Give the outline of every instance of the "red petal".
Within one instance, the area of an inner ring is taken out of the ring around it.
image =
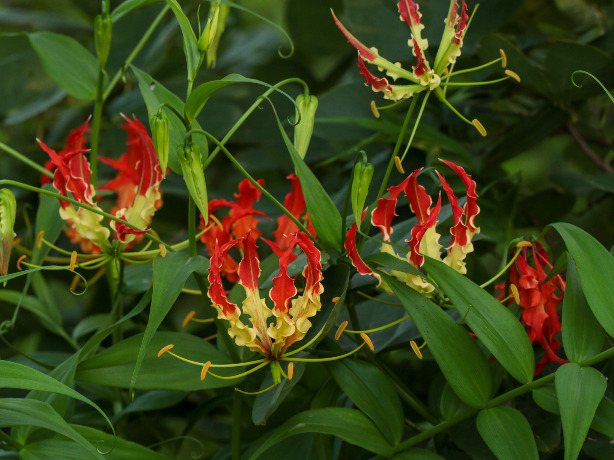
[[[453,218],[453,225],[450,230],[453,238],[449,247],[459,244],[461,246],[465,246],[468,242],[467,233],[468,227],[462,222],[463,208],[458,205],[458,200],[453,191],[447,182],[439,172],[437,173],[450,202]]]
[[[402,0],[398,2],[398,9],[402,19],[408,24],[410,28],[415,26],[420,25],[420,15],[418,11],[418,5],[411,0]]]
[[[300,219],[306,208],[305,200],[299,178],[293,173],[286,177],[291,180],[291,192],[286,195],[284,202],[284,206],[295,218]],[[287,248],[290,243],[290,239],[288,235],[298,232],[300,228],[286,215],[284,214],[277,218],[277,228],[273,233],[275,244],[283,249]],[[315,231],[306,213],[304,218],[307,219],[309,233],[315,237]]]
[[[270,291],[270,297],[273,301],[275,310],[280,313],[287,313],[289,310],[290,299],[297,294],[297,290],[294,284],[294,278],[288,275],[288,266],[296,257],[296,255],[292,253],[292,248],[288,248],[279,259],[280,267],[280,271],[278,276],[273,279],[273,287]]]
[[[389,241],[392,230],[391,225],[393,217],[397,215],[395,211],[399,193],[406,188],[411,176],[410,176],[397,186],[392,186],[388,189],[389,193],[389,198],[379,198],[377,206],[372,213],[371,218],[371,224],[380,228],[385,241]]]
[[[227,253],[233,246],[239,242],[238,240],[224,244],[221,248],[216,241],[214,252],[210,260],[210,265],[208,279],[210,285],[208,291],[208,295],[212,302],[220,308],[223,316],[227,317],[231,315],[240,314],[240,311],[237,306],[229,300],[224,290],[221,278],[221,269],[223,260]]]
[[[450,5],[450,7],[447,19],[447,26],[450,27],[454,27],[455,24],[457,19],[458,4],[458,0],[453,0]]]
[[[374,272],[367,266],[361,258],[358,252],[356,245],[356,240],[357,232],[358,228],[356,223],[354,223],[347,233],[346,238],[344,245],[345,249],[348,251],[348,255],[353,264],[357,269],[360,274],[374,276]]]
[[[465,0],[462,0],[462,10],[457,29],[453,42],[457,45],[459,45],[465,32],[469,18],[467,12],[467,6]]]
[[[414,71],[414,75],[419,78],[430,70],[428,68],[426,65],[426,61],[424,55],[415,38],[412,37],[413,43],[413,51],[417,59],[417,65],[412,67]]]
[[[420,245],[425,234],[428,229],[436,225],[437,221],[437,218],[441,208],[441,195],[440,195],[437,203],[429,213],[425,220],[412,228],[411,233],[411,237],[408,241],[410,248],[410,263],[417,267],[422,266],[425,257],[420,254]]]
[[[260,273],[259,260],[257,254],[257,248],[255,240],[249,231],[245,237],[234,241],[242,241],[244,254],[242,261],[239,264],[239,276],[241,285],[245,287],[246,290],[254,291],[258,291],[258,278]]]
[[[417,177],[422,169],[421,168],[414,171],[407,179],[407,185],[405,189],[405,193],[410,203],[410,209],[416,214],[419,224],[424,223],[428,217],[430,212],[430,207],[432,203],[431,197],[426,193],[425,188],[417,184]]]
[[[333,17],[336,24],[341,31],[352,46],[354,46],[358,51],[361,57],[366,60],[372,62],[377,58],[377,55],[364,45],[355,38],[341,23],[337,18],[333,11]]]
[[[126,235],[142,235],[150,231],[148,229],[140,231],[126,226],[125,224],[113,221],[113,227],[117,235],[117,239],[122,243],[126,243]],[[122,218],[122,220],[126,220]]]
[[[303,275],[305,278],[305,292],[318,288],[319,284],[322,280],[322,267],[320,262],[321,256],[320,251],[316,248],[314,243],[305,232],[299,232],[294,234],[290,248],[296,243],[304,252],[307,258],[307,265],[303,271]]]
[[[389,84],[386,78],[378,78],[373,75],[366,67],[362,59],[359,54],[358,59],[358,65],[361,73],[365,78],[366,82],[365,83],[366,86],[372,86],[374,90],[379,91],[391,91],[392,89]]]
[[[465,224],[473,234],[477,229],[474,222],[475,218],[480,210],[477,204],[476,183],[472,180],[471,176],[467,174],[463,168],[449,161],[441,160],[444,163],[450,167],[461,177],[466,189],[467,200],[464,206],[464,212],[466,216]]]

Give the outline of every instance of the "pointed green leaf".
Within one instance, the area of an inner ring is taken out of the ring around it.
[[[249,458],[253,460],[260,458],[262,453],[289,436],[301,433],[320,433],[333,435],[351,444],[359,446],[373,453],[388,456],[392,455],[392,446],[387,443],[373,423],[361,412],[357,410],[335,407],[309,410],[298,414],[292,417],[278,428]]]
[[[258,394],[254,401],[252,413],[252,422],[256,425],[265,425],[268,417],[276,411],[276,410],[291,392],[295,385],[300,382],[306,367],[306,363],[302,362],[297,362],[294,368],[294,374],[292,379],[283,379],[281,383],[263,393]],[[272,374],[269,372],[260,385],[260,390],[264,390],[271,387],[273,380]]]
[[[509,373],[522,383],[527,383],[531,381],[534,375],[534,354],[528,335],[517,318],[491,295],[467,278],[440,261],[425,257],[424,268],[450,299],[453,304],[472,330]]]
[[[577,459],[597,409],[604,395],[607,385],[607,380],[599,371],[590,367],[582,367],[574,363],[568,363],[561,366],[556,372],[555,383],[556,392],[562,423],[565,446],[565,460]]]
[[[571,362],[580,362],[592,357],[601,351],[605,340],[605,332],[595,317],[586,300],[580,282],[576,265],[572,258],[568,255],[568,267],[566,280],[565,295],[563,300],[562,321],[562,336],[565,353]]]
[[[491,450],[499,460],[538,460],[539,456],[535,439],[528,421],[524,415],[517,410],[510,407],[500,407],[481,410],[476,421],[478,430],[481,436]]]
[[[595,317],[608,334],[614,336],[614,285],[611,281],[614,277],[614,256],[607,251],[596,239],[582,229],[567,223],[557,223],[552,225],[559,233],[565,242],[569,253],[575,262],[579,279],[586,299]]]
[[[114,23],[120,19],[127,14],[136,9],[141,8],[150,4],[159,2],[159,0],[126,0],[121,3],[110,13]]]
[[[88,101],[95,99],[99,70],[98,61],[90,52],[74,39],[65,35],[45,32],[27,34],[31,44],[48,76],[59,86],[75,98]]]
[[[392,458],[392,460],[445,460],[445,458],[440,456],[433,452],[429,450],[420,448],[413,448],[406,451],[396,454]]]
[[[188,277],[195,272],[202,272],[210,266],[208,260],[200,256],[191,257],[186,253],[175,252],[167,254],[165,258],[159,257],[153,261],[153,296],[147,325],[143,336],[143,340],[137,356],[130,387],[134,389],[141,365],[145,357],[145,353],[154,334],[170,310],[181,291]]]
[[[65,436],[71,439],[82,446],[90,454],[90,458],[96,458],[100,460],[104,460],[105,457],[99,453],[93,445],[89,442],[71,426],[59,415],[53,409],[49,404],[37,400],[10,398],[4,398],[0,400],[0,427],[4,428],[22,426],[33,426],[47,429]]]
[[[179,24],[183,38],[183,44],[187,67],[188,81],[193,82],[195,79],[201,59],[201,54],[198,48],[198,42],[189,20],[183,12],[181,7],[176,0],[166,0],[174,14]]]
[[[345,359],[328,363],[327,366],[336,382],[358,408],[370,418],[390,444],[395,445],[400,441],[403,429],[403,414],[400,401],[395,387],[387,376],[375,366],[369,363],[354,359]]]
[[[492,394],[492,376],[486,357],[477,344],[462,327],[458,324],[438,306],[411,288],[385,273],[380,273],[384,281],[388,284],[412,319],[421,334],[447,380],[459,397],[466,403],[475,407],[483,407]]]

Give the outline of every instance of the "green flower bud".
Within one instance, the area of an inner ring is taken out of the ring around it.
[[[294,146],[301,158],[305,158],[312,134],[315,118],[315,114],[318,104],[317,97],[312,95],[305,96],[302,94],[297,97],[296,102],[297,103],[296,118],[298,121],[300,116],[300,121],[294,128]]]
[[[113,26],[111,17],[108,14],[95,16],[95,45],[99,64],[101,68],[104,68],[109,54],[111,44],[112,30],[112,26]]]
[[[16,216],[16,201],[12,192],[8,189],[2,189],[0,192],[0,274],[5,276],[8,272],[8,266],[14,238],[15,234],[13,230]]]
[[[157,114],[153,116],[150,122],[154,146],[160,166],[164,178],[165,177],[168,164],[169,154],[169,134],[168,119],[160,109]]]
[[[368,194],[369,188],[374,172],[374,168],[372,164],[365,162],[358,162],[354,168],[354,174],[351,193],[351,201],[352,209],[356,222],[359,223],[361,219],[363,208]]]
[[[200,150],[196,144],[192,143],[178,147],[177,156],[182,169],[183,178],[191,196],[206,222],[208,218],[208,203],[207,192]]]
[[[230,9],[228,5],[223,4],[219,3],[212,3],[210,7],[208,18],[204,31],[200,36],[198,42],[199,49],[201,53],[206,53],[207,68],[215,67],[217,50],[222,33],[224,32],[226,20]]]

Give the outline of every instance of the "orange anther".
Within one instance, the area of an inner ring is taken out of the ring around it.
[[[372,100],[370,104],[370,107],[373,115],[376,119],[380,118],[380,114],[374,100]]]
[[[197,311],[191,311],[184,319],[182,324],[184,328],[185,328],[190,321],[194,316],[196,312]]]
[[[362,338],[369,348],[373,351],[374,351],[374,347],[372,342],[370,338],[364,333],[360,333],[361,338]]]
[[[214,222],[218,227],[221,231],[224,231],[224,229],[222,224],[215,216],[211,214],[210,216],[209,214],[209,218],[214,221]]]
[[[208,370],[211,365],[211,361],[207,361],[209,362],[205,363],[201,371],[201,380],[204,380],[208,371]]]
[[[395,156],[395,165],[397,169],[401,174],[405,174],[405,172],[402,166],[401,159],[397,156]]]
[[[412,349],[418,358],[422,360],[423,356],[421,352],[419,347],[417,346],[416,342],[412,340],[411,342],[410,340],[410,344],[412,348]]]
[[[288,365],[287,371],[288,379],[290,379],[290,381],[293,377],[294,369],[294,363],[292,362],[291,361]]]
[[[166,248],[163,244],[159,244],[159,248],[161,257],[166,257],[167,252]]]
[[[18,270],[23,270],[20,263],[26,258],[26,255],[22,255],[17,261],[16,265],[17,265]]]
[[[508,69],[506,69],[505,72],[506,75],[515,80],[518,82],[521,82],[521,80],[518,74]]]
[[[36,246],[37,248],[41,248],[42,242],[42,238],[44,234],[44,232],[42,229],[38,234],[36,240]]]
[[[518,243],[517,242],[516,247],[531,247],[532,245],[533,244],[529,241],[522,241]]]
[[[70,262],[70,269],[74,271],[75,267],[77,260],[77,252],[75,251],[73,251],[71,255]]]
[[[334,297],[332,300],[333,303],[335,303],[339,302],[340,298],[341,297]]]
[[[172,344],[170,344],[164,347],[159,351],[157,356],[160,357],[165,353],[173,348],[175,346]]]
[[[335,340],[339,340],[340,337],[347,326],[348,325],[348,321],[344,321],[339,327],[335,335]]]
[[[499,49],[502,60],[502,67],[505,68],[507,67],[507,57],[505,52],[503,49]]]
[[[483,137],[484,137],[487,135],[487,131],[478,119],[475,119],[471,121],[474,126]]]
[[[510,289],[514,298],[515,302],[519,305],[520,305],[520,298],[519,293],[517,288],[514,284],[510,284]]]

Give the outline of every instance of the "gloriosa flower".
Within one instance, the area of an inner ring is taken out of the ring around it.
[[[356,39],[341,23],[333,13],[334,20],[341,31],[347,39],[358,51],[358,63],[361,73],[365,78],[366,84],[371,86],[373,90],[384,93],[384,98],[396,101],[411,97],[415,94],[427,90],[434,90],[440,86],[442,77],[450,64],[454,64],[461,51],[468,22],[467,6],[464,0],[459,14],[459,0],[451,0],[443,35],[432,67],[424,55],[429,45],[427,39],[422,38],[421,33],[424,26],[421,22],[422,15],[417,4],[411,0],[400,0],[397,5],[401,20],[409,26],[412,38],[408,42],[417,61],[411,72],[403,68],[400,63],[393,63],[380,56],[377,49],[373,47],[369,48]],[[387,78],[378,78],[369,71],[363,61],[375,65],[395,82],[399,78],[410,81],[410,84],[400,85],[390,83]]]
[[[417,183],[417,177],[422,169],[417,169],[398,185],[389,188],[389,198],[379,198],[377,206],[371,214],[371,223],[380,229],[384,241],[380,250],[408,262],[417,269],[423,264],[425,255],[440,260],[442,246],[439,242],[440,235],[436,230],[437,218],[441,209],[441,194],[435,206],[432,206],[432,200],[423,187]],[[441,160],[458,174],[463,181],[466,191],[466,203],[461,207],[453,191],[445,179],[437,172],[452,208],[453,225],[450,231],[453,238],[442,261],[458,272],[465,275],[466,271],[464,259],[473,250],[472,237],[480,231],[475,225],[474,219],[479,212],[477,203],[476,184],[463,168],[449,161]],[[412,228],[409,242],[409,251],[405,258],[398,256],[391,243],[392,221],[395,215],[398,198],[402,191],[410,202],[410,208],[417,218],[418,224]],[[356,245],[358,227],[355,222],[348,232],[345,247],[352,262],[361,274],[369,274],[381,281],[380,277],[371,270],[360,257]],[[435,289],[432,285],[419,276],[393,270],[390,274],[423,294],[428,295]],[[381,288],[388,289],[384,283]]]
[[[320,262],[320,252],[305,233],[299,232],[289,235],[289,245],[280,257],[280,271],[278,276],[273,279],[273,287],[269,292],[269,296],[274,306],[270,309],[260,294],[258,283],[260,271],[256,242],[252,233],[248,232],[246,236],[231,241],[222,245],[216,243],[210,266],[208,295],[217,311],[219,319],[225,319],[230,322],[229,335],[236,340],[237,345],[246,346],[252,351],[256,351],[273,360],[280,358],[285,350],[294,343],[304,338],[311,325],[309,318],[315,315],[321,308],[320,295],[323,291],[322,280],[322,268]],[[222,268],[224,257],[234,247],[240,247],[244,254],[238,269],[239,282],[245,291],[246,297],[240,308],[229,300],[224,290],[222,282]],[[289,277],[288,266],[297,256],[292,252],[295,246],[299,247],[307,256],[307,264],[302,273],[305,280],[304,292],[296,298],[298,290],[295,285],[295,277]],[[241,315],[245,315],[251,324],[246,324],[240,319]],[[268,321],[271,316],[275,316],[275,321]]]
[[[117,177],[99,189],[116,191],[118,195],[117,206],[110,212],[130,224],[142,228],[147,227],[155,211],[161,204],[161,195],[159,186],[162,176],[152,141],[145,128],[136,118],[132,120],[124,117],[128,123],[120,126],[128,131],[127,151],[119,160],[101,159],[119,171]],[[50,157],[52,166],[46,165],[47,170],[54,170],[53,185],[60,194],[100,210],[96,197],[96,192],[90,181],[91,173],[90,165],[85,156],[85,150],[88,119],[84,125],[70,132],[63,149],[58,153],[39,140],[39,144]],[[82,252],[93,253],[112,250],[108,239],[112,231],[102,225],[103,216],[80,207],[75,208],[68,201],[60,200],[61,206],[60,215],[70,227],[67,233],[73,243],[80,243]],[[117,239],[126,247],[137,240],[145,232],[135,230],[125,225],[112,221],[111,226]]]
[[[539,242],[535,242],[531,249],[534,268],[529,264],[527,247],[522,248],[520,253],[510,271],[510,283],[517,287],[519,298],[518,305],[523,309],[521,321],[525,326],[531,343],[538,342],[545,352],[543,358],[537,363],[535,375],[540,374],[547,363],[552,362],[562,364],[568,362],[555,355],[561,343],[555,339],[555,335],[562,330],[557,310],[558,305],[562,302],[565,289],[565,283],[560,275],[557,275],[547,282],[544,282],[548,276],[543,266],[548,266],[552,269],[547,253]],[[505,296],[506,282],[494,287],[502,292],[498,300],[503,300]]]

